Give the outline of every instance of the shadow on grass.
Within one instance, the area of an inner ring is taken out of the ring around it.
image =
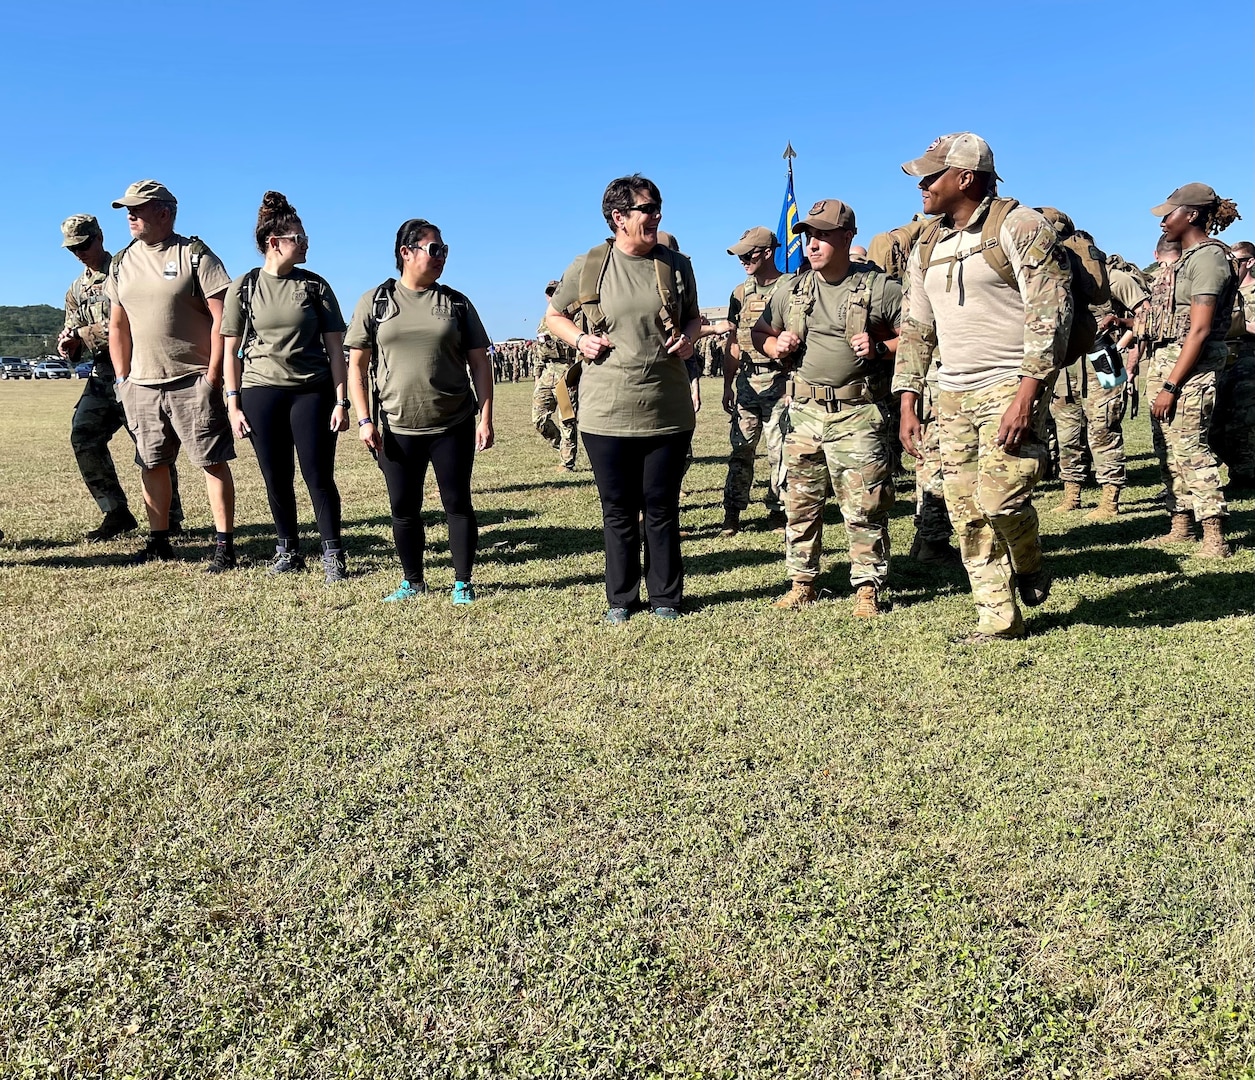
[[[1206,622],[1237,615],[1249,615],[1252,610],[1250,590],[1247,586],[1235,594],[1235,574],[1221,571],[1211,571],[1123,589],[1098,600],[1083,598],[1068,611],[1042,614],[1037,617],[1034,629],[1061,628],[1077,624],[1113,627],[1176,626],[1197,622]]]

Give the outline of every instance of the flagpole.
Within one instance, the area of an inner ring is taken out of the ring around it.
[[[797,155],[791,145],[791,139],[786,142],[786,148],[782,156],[787,161],[787,191],[794,191],[792,161]],[[792,272],[789,250],[790,242],[786,236],[785,263],[785,273]]]

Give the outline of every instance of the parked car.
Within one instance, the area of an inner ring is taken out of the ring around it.
[[[84,361],[75,365],[74,372],[75,378],[81,380],[89,378],[93,369],[93,363],[90,361]]]
[[[71,368],[67,362],[60,360],[45,360],[39,362],[34,366],[33,377],[37,379],[71,379]]]
[[[29,363],[24,359],[13,357],[0,357],[0,379],[29,379],[33,377]]]

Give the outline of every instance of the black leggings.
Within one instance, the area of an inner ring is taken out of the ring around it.
[[[424,580],[425,530],[422,515],[425,480],[429,461],[435,474],[440,497],[447,519],[450,549],[456,580],[470,583],[478,537],[478,528],[471,497],[471,478],[474,459],[476,419],[473,415],[449,430],[433,435],[404,435],[385,430],[378,460],[388,489],[395,542],[406,579],[414,586]]]
[[[241,405],[252,431],[252,441],[265,483],[269,503],[279,540],[295,543],[299,534],[294,486],[294,449],[309,494],[322,541],[339,541],[341,534],[341,498],[333,476],[337,434],[330,430],[331,415],[335,405],[334,389],[329,383],[309,388],[257,386],[241,390]]]
[[[674,434],[639,437],[584,435],[586,452],[601,499],[606,557],[606,593],[609,606],[631,608],[639,604],[642,571],[640,515],[644,516],[644,574],[651,607],[679,608],[684,594],[679,522],[680,487],[693,432],[687,431]]]

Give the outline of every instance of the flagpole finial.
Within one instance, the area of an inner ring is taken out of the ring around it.
[[[782,156],[785,159],[791,159],[796,157],[797,155],[791,145],[791,140],[787,142],[786,148]]]

